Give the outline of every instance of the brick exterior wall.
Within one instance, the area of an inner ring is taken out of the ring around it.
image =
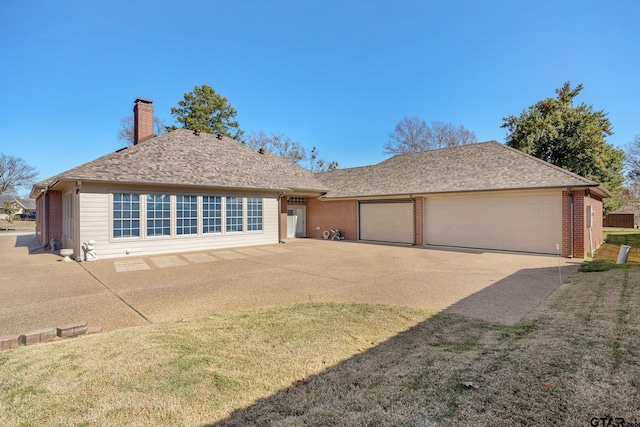
[[[572,234],[570,228],[571,223],[570,218],[570,193],[564,190],[562,194],[562,226],[563,238],[561,255],[564,257],[585,258],[589,251],[589,229],[587,226],[587,206],[591,206],[595,213],[593,219],[591,231],[592,245],[594,251],[602,242],[602,221],[603,217],[602,206],[602,200],[598,197],[584,190],[573,190],[571,193],[573,197],[573,246],[571,252],[570,237]]]
[[[584,198],[583,193],[585,192],[578,190],[580,191],[573,191],[574,197],[573,222],[574,229],[573,236],[574,241],[573,246],[573,258],[584,258],[587,250],[588,244],[584,238],[586,228]]]
[[[591,206],[595,214],[592,219],[591,238],[591,248],[594,252],[603,242],[603,204],[602,199],[592,194],[584,196],[584,207],[585,221],[587,221],[586,214],[587,216],[587,206]],[[590,251],[589,245],[589,230],[586,226],[584,232],[585,249],[587,253]]]
[[[323,231],[337,228],[343,232],[346,240],[357,240],[357,209],[358,203],[356,200],[336,201],[323,201],[313,198],[307,198],[307,237],[322,239],[322,235]]]
[[[134,144],[140,143],[153,137],[154,136],[153,125],[153,113],[154,109],[152,105],[152,101],[139,99],[137,99],[133,109],[134,115]]]
[[[48,218],[46,218],[48,231],[48,240],[55,239],[58,246],[62,240],[62,228],[63,224],[62,207],[62,191],[50,190],[47,192],[48,204],[49,202],[48,211]],[[50,242],[45,242],[46,244]]]
[[[40,244],[48,246],[52,238],[56,239],[57,243],[60,244],[62,237],[62,228],[63,224],[62,209],[62,191],[50,190],[45,193],[41,193],[36,200],[36,208],[37,212],[36,225],[36,237]]]
[[[417,246],[423,246],[423,228],[424,214],[423,216],[424,198],[422,197],[415,197],[414,206],[414,244]]]

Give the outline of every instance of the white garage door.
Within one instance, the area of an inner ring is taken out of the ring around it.
[[[561,192],[506,194],[486,193],[481,195],[425,197],[425,245],[441,245],[556,254],[556,244],[562,244],[562,199]]]
[[[377,203],[360,203],[360,239],[365,240],[404,243],[414,243],[413,230],[413,203],[409,201],[407,202]]]

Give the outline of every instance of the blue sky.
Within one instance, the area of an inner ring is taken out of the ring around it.
[[[170,108],[197,85],[209,84],[236,108],[242,130],[280,131],[308,147],[317,146],[322,157],[345,168],[383,161],[383,145],[398,121],[408,116],[463,125],[477,134],[479,140],[505,140],[502,119],[554,94],[565,81],[586,86],[578,99],[608,113],[616,133],[607,140],[621,149],[640,133],[640,3],[634,0],[594,1],[550,1],[522,2],[509,0],[393,1],[150,1],[0,1],[0,119],[0,153],[18,156],[37,169],[43,179],[122,147],[117,138],[121,118],[131,114],[135,97],[153,99],[156,115],[173,124]]]

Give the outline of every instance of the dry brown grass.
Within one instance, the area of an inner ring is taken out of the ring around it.
[[[594,259],[605,259],[616,260],[619,254],[620,248],[620,244],[611,244],[605,243],[600,246],[596,252]],[[628,262],[633,263],[640,264],[640,247],[631,247],[629,253]]]
[[[237,411],[232,417],[216,425],[224,426],[259,425],[287,426],[302,425],[388,426],[465,425],[588,425],[592,417],[622,417],[629,421],[640,419],[640,269],[576,274],[523,321],[512,327],[502,327],[449,315],[438,315],[380,345],[294,387],[259,402],[251,408]]]
[[[594,273],[577,273],[520,323],[508,327],[451,315],[430,316],[418,310],[351,304],[307,304],[222,314],[192,321],[166,323],[0,353],[0,425],[176,425],[363,426],[492,425],[588,425],[592,417],[624,417],[629,423],[640,418],[640,268]]]
[[[12,222],[11,223],[4,219],[0,219],[0,236],[4,232],[35,232],[35,221],[23,221],[19,219]]]
[[[269,396],[366,350],[427,318],[429,314],[421,310],[354,304],[301,304],[297,305],[233,312],[189,321],[158,324],[0,352],[0,426],[80,425],[121,426],[196,425],[222,419],[233,411],[250,405],[257,399]]]

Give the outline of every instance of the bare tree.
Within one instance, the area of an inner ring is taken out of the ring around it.
[[[17,157],[1,154],[0,155],[0,195],[7,193],[17,193],[17,188],[27,188],[35,181],[38,175],[34,167],[30,166],[22,159]]]
[[[627,173],[626,174],[626,183],[625,187],[629,194],[630,199],[633,201],[640,201],[640,134],[634,136],[634,140],[628,145],[625,151],[625,157],[624,161]]]
[[[432,149],[443,148],[459,145],[464,145],[477,142],[477,138],[474,132],[467,129],[462,125],[456,125],[455,124],[436,121],[431,123],[432,135],[431,145]]]
[[[388,135],[390,139],[384,146],[384,154],[399,154],[415,152],[468,144],[478,141],[475,133],[467,129],[462,125],[456,125],[449,123],[435,121],[430,124],[416,117],[404,117],[396,126],[394,131]]]
[[[261,148],[274,154],[285,158],[293,163],[299,164],[305,160],[307,156],[305,148],[298,142],[294,141],[289,137],[280,132],[271,132],[271,136],[267,136],[262,130],[256,131],[258,132],[252,131],[246,139],[246,145],[253,148],[259,149]]]
[[[417,117],[404,117],[396,126],[394,131],[388,135],[390,139],[384,146],[384,154],[399,154],[429,150],[429,141],[431,138],[431,130],[427,123]]]
[[[134,115],[124,117],[120,120],[121,128],[118,132],[117,136],[119,141],[125,146],[132,145],[134,141]],[[154,132],[154,136],[162,134],[166,132],[166,125],[163,119],[162,119],[154,115],[153,120]]]
[[[625,161],[627,168],[629,171],[629,176],[632,180],[636,181],[640,181],[640,133],[634,137],[634,139],[627,148],[625,157]]]
[[[314,146],[308,155],[306,149],[301,143],[294,141],[289,137],[281,132],[271,132],[271,136],[267,136],[262,130],[256,131],[252,131],[245,140],[245,144],[253,148],[259,149],[261,148],[301,166],[305,167],[313,172],[317,172],[338,169],[338,164],[336,161],[328,162],[320,158],[318,149]]]

